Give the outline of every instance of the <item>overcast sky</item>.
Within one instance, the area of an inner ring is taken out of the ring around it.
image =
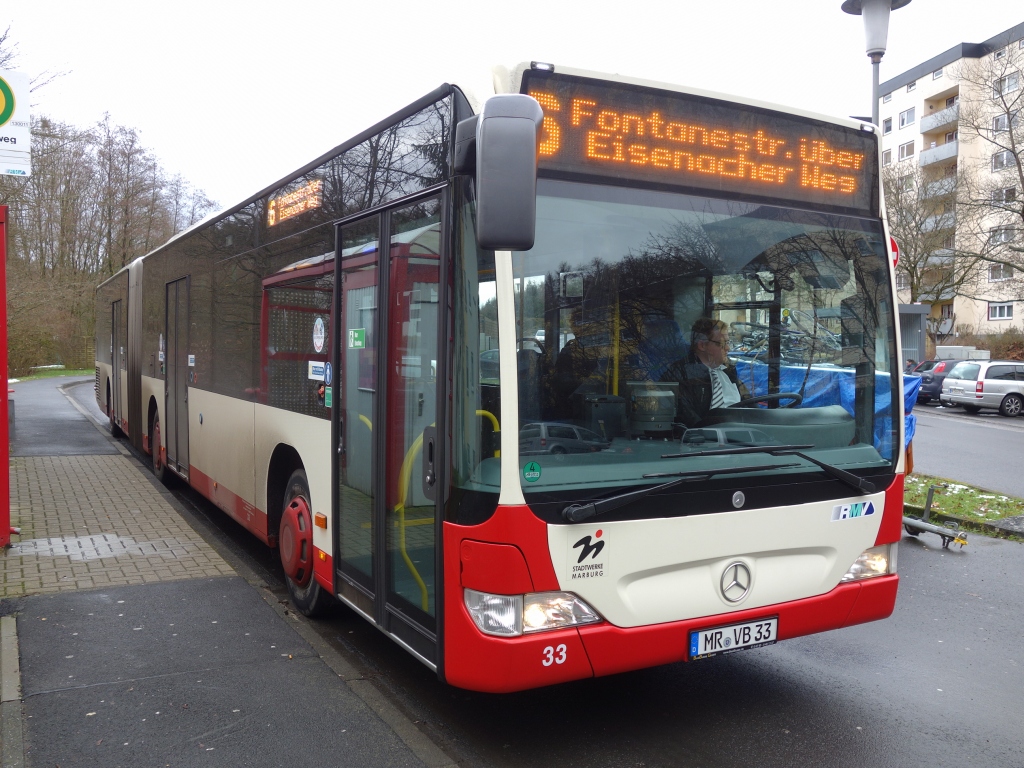
[[[180,173],[224,207],[235,204],[442,83],[489,84],[491,66],[535,60],[688,85],[837,115],[870,114],[870,64],[865,54],[862,19],[841,13],[841,0],[682,0],[637,2],[577,1],[501,2],[452,0],[351,2],[188,0],[145,2],[118,0],[12,0],[4,5],[19,56],[15,68],[32,77],[45,70],[69,72],[33,95],[33,112],[85,127],[109,112],[114,122],[134,127],[170,173]],[[891,16],[887,53],[881,65],[882,82],[961,42],[980,42],[1024,21],[1022,0],[916,0]]]

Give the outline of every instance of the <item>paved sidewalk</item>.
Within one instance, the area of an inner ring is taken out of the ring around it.
[[[452,762],[346,661],[302,622],[291,619],[264,586],[242,576],[175,510],[176,501],[125,446],[101,432],[58,387],[73,381],[51,380],[16,383],[17,417],[10,470],[12,523],[23,531],[0,556],[0,752],[3,766],[290,766],[294,765],[445,766]]]
[[[22,530],[2,560],[1,597],[233,574],[233,569],[181,518],[142,472],[138,460],[118,453],[114,455],[11,457],[11,523]]]

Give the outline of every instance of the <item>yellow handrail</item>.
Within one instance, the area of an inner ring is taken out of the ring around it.
[[[482,417],[488,418],[492,424],[495,433],[500,433],[500,426],[497,418],[491,413],[485,410],[476,410],[476,415]],[[495,450],[494,456],[497,458],[501,456],[500,448]]]

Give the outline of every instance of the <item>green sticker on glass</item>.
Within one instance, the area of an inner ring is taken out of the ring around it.
[[[532,483],[540,479],[541,475],[541,466],[536,462],[530,461],[532,462],[527,463],[523,469],[523,476],[526,481]]]
[[[365,328],[360,328],[358,329],[350,329],[348,336],[348,347],[351,349],[365,349]]]
[[[328,408],[332,408],[332,387],[325,387],[324,400],[324,406]]]

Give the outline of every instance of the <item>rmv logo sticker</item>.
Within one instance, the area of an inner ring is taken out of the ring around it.
[[[872,502],[858,502],[858,503],[839,505],[833,507],[831,518],[832,522],[854,518],[871,516],[876,512]]]

